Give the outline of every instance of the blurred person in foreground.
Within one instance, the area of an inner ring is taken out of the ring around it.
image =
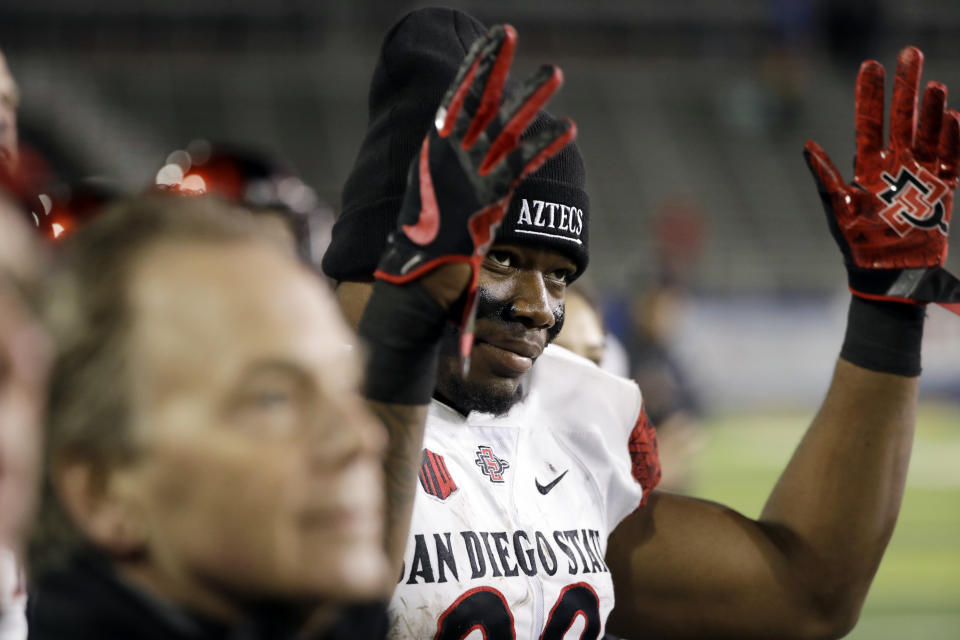
[[[40,203],[24,197],[22,186],[12,172],[0,163],[0,640],[21,640],[26,637],[24,610],[26,599],[25,573],[17,561],[32,520],[36,494],[38,458],[41,437],[46,377],[49,361],[49,345],[35,313],[36,295],[44,263],[42,251],[30,226],[32,211]]]
[[[42,268],[41,251],[30,228],[30,219],[43,211],[27,194],[19,169],[17,118],[19,90],[3,54],[0,50],[0,640],[21,640],[27,636],[23,610],[26,602],[25,575],[19,557],[25,532],[29,529],[36,491],[36,467],[41,427],[44,387],[48,356],[44,337],[30,305]]]
[[[659,474],[655,438],[636,385],[606,374],[587,361],[549,345],[563,321],[565,287],[586,267],[589,212],[576,150],[570,146],[519,183],[493,237],[476,236],[477,222],[489,219],[489,154],[506,129],[526,127],[510,97],[500,106],[499,94],[516,35],[508,26],[486,30],[464,13],[433,9],[411,13],[388,32],[370,90],[370,127],[344,191],[344,207],[323,265],[339,282],[337,294],[349,317],[359,318],[362,335],[378,294],[455,264],[467,264],[472,272],[465,301],[478,300],[476,318],[444,341],[422,449],[411,447],[408,466],[421,465],[404,565],[391,605],[391,638],[461,638],[478,631],[487,638],[561,638],[570,631],[592,640],[607,632],[628,637],[826,638],[843,636],[854,626],[895,524],[903,493],[913,433],[924,309],[934,291],[915,289],[914,275],[942,278],[948,220],[960,157],[960,113],[946,111],[942,84],[927,88],[919,121],[915,117],[923,55],[909,47],[899,55],[888,150],[883,147],[883,67],[865,62],[857,82],[858,186],[847,187],[814,142],[806,148],[837,243],[844,255],[852,292],[847,331],[827,397],[756,520],[721,505],[655,489]],[[901,201],[884,176],[920,180],[925,205],[911,186]],[[385,331],[406,303],[374,310]],[[912,204],[910,217],[882,218]],[[535,122],[526,139],[537,140],[544,130]],[[910,227],[888,234],[893,223]]]
[[[310,618],[317,638],[376,637],[382,633],[382,604],[388,572],[383,543],[382,429],[356,390],[360,373],[357,357],[343,349],[349,335],[325,286],[242,213],[215,199],[155,195],[121,203],[81,227],[58,247],[58,261],[47,286],[45,312],[56,352],[50,380],[43,497],[31,549],[30,638],[294,638]]]

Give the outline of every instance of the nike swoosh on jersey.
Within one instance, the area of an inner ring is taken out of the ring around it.
[[[439,213],[429,165],[429,137],[426,137],[422,146],[419,161],[419,184],[421,207],[418,220],[415,225],[402,225],[403,230],[411,241],[421,246],[429,245],[437,236],[440,224]]]
[[[559,482],[568,472],[570,470],[565,470],[563,473],[547,485],[541,485],[535,477],[535,483],[538,490],[542,495],[547,495]]]

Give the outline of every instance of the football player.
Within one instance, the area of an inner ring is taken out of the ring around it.
[[[721,505],[655,490],[660,473],[654,434],[638,388],[549,343],[563,322],[565,287],[585,270],[590,213],[579,153],[571,144],[516,186],[508,203],[491,182],[499,167],[525,160],[495,153],[505,131],[521,129],[532,116],[516,107],[540,88],[524,84],[501,103],[500,93],[516,35],[509,27],[484,28],[463,13],[432,8],[409,14],[387,34],[370,89],[370,125],[343,195],[343,207],[323,267],[339,282],[338,298],[364,340],[379,347],[393,322],[420,314],[424,328],[443,321],[444,311],[417,292],[424,278],[445,279],[458,299],[459,331],[449,331],[437,355],[414,333],[396,351],[423,349],[422,372],[437,364],[436,385],[399,397],[368,387],[368,395],[415,406],[432,397],[422,449],[413,431],[405,464],[418,469],[410,531],[391,607],[392,638],[461,639],[478,629],[485,638],[560,638],[571,629],[582,638],[598,638],[606,631],[625,636],[771,638],[839,637],[852,629],[893,529],[902,497],[912,438],[926,294],[912,285],[941,269],[960,154],[960,116],[945,108],[945,88],[934,83],[925,90],[919,125],[915,119],[922,55],[913,47],[902,51],[897,67],[889,144],[882,141],[882,66],[866,62],[857,81],[858,159],[853,188],[848,186],[813,142],[806,149],[836,239],[844,254],[852,293],[847,330],[826,399],[756,520]],[[563,124],[542,113],[524,135],[528,141],[553,136]],[[403,379],[411,373],[375,356],[367,370]]]

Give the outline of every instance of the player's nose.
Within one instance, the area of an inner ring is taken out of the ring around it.
[[[524,269],[519,271],[517,275],[514,294],[512,302],[513,317],[529,327],[539,329],[548,329],[553,326],[556,320],[551,305],[551,297],[547,288],[544,274],[535,269]]]

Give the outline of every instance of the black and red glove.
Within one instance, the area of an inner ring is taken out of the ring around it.
[[[435,124],[424,140],[419,154],[412,160],[405,197],[399,214],[398,228],[391,236],[374,277],[395,284],[404,284],[420,278],[443,264],[469,263],[473,275],[467,289],[460,325],[462,354],[467,363],[472,346],[479,268],[507,211],[511,194],[519,181],[574,139],[577,130],[571,120],[555,121],[537,135],[521,141],[521,134],[562,83],[560,68],[546,64],[506,100],[502,101],[504,85],[518,37],[512,26],[497,26],[472,46],[436,114]]]
[[[832,233],[844,255],[850,291],[860,298],[921,304],[936,302],[960,315],[960,282],[941,267],[946,259],[953,197],[957,184],[960,159],[960,113],[946,109],[946,86],[932,81],[927,85],[918,121],[917,108],[923,53],[914,47],[907,47],[899,54],[890,119],[889,147],[883,147],[884,97],[884,68],[874,59],[862,63],[857,79],[855,104],[856,156],[853,182],[848,186],[819,144],[807,140],[804,157],[816,181]]]

